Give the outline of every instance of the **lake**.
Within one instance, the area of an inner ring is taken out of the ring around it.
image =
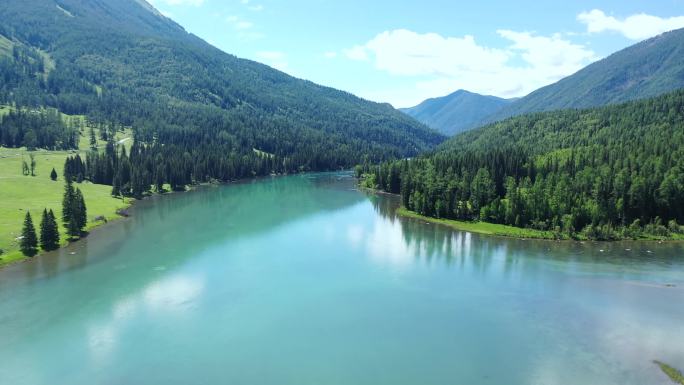
[[[539,384],[670,384],[652,360],[661,360],[684,370],[684,245],[680,243],[587,243],[520,240],[475,235],[393,215],[399,198],[359,192],[349,173],[328,173],[269,178],[222,186],[203,187],[193,192],[152,198],[136,204],[130,217],[97,229],[87,239],[55,253],[0,270],[0,384],[255,384],[262,385]]]

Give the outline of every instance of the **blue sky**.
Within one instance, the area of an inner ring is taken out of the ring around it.
[[[464,2],[441,0],[405,1],[315,0],[150,0],[154,6],[188,30],[228,53],[262,62],[295,76],[347,91],[371,100],[391,103],[396,107],[412,106],[427,98],[445,95],[458,89],[506,97],[521,96],[573,73],[590,63],[637,42],[671,29],[684,28],[684,0],[620,1],[568,1],[558,2],[486,0]]]

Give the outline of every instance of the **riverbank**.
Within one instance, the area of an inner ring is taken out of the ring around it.
[[[572,238],[565,234],[548,231],[544,231],[478,221],[462,221],[429,217],[418,214],[403,207],[401,207],[396,210],[397,215],[408,218],[423,220],[430,223],[434,223],[448,226],[457,230],[470,232],[487,235],[502,236],[523,239],[538,239],[555,240],[578,241],[599,241],[595,239],[590,239],[577,234]],[[623,238],[608,240],[609,241],[631,241],[654,242],[680,242],[684,241],[682,234],[673,234],[669,237],[643,236],[635,239],[631,238]]]
[[[43,209],[53,210],[56,216],[61,217],[62,200],[64,189],[63,170],[64,162],[68,156],[74,155],[77,151],[47,151],[41,150],[28,152],[26,149],[0,148],[0,209],[0,268],[18,262],[28,259],[19,249],[19,244],[23,222],[26,212],[30,211],[35,227],[39,227]],[[118,213],[131,205],[131,200],[111,197],[111,186],[99,185],[85,182],[75,185],[83,191],[88,213],[88,224],[84,230],[88,231],[107,222],[121,217]],[[26,176],[22,174],[22,161],[30,162],[30,155],[33,155],[36,163],[35,176]],[[69,244],[65,228],[59,225],[61,246]],[[53,167],[59,176],[56,181],[51,180],[50,175]]]
[[[403,217],[417,219],[428,222],[447,226],[457,230],[487,235],[511,237],[523,239],[545,239],[549,240],[566,239],[552,232],[516,227],[485,222],[470,222],[436,218],[424,216],[411,211],[403,207],[396,209],[396,214]]]

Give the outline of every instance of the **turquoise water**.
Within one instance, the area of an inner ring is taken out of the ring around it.
[[[683,244],[627,243],[582,243],[518,240],[472,235],[415,220],[395,218],[396,197],[367,195],[354,189],[354,181],[347,174],[319,174],[266,179],[151,199],[136,205],[132,217],[94,231],[87,240],[48,256],[0,270],[0,383],[5,384],[346,384],[360,385],[499,384],[669,384],[667,379],[651,361],[658,359],[684,370],[684,248]]]

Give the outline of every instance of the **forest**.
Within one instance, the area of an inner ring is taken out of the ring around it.
[[[11,111],[6,115],[0,118],[0,146],[11,147],[25,147],[29,150],[40,148],[52,150],[66,150],[78,148],[79,127],[71,125],[69,121],[65,121],[55,109],[39,110],[20,109]]]
[[[0,103],[24,109],[53,108],[68,115],[84,115],[100,124],[132,126],[138,146],[131,158],[161,154],[176,165],[193,161],[193,179],[200,181],[209,178],[227,180],[247,174],[309,170],[330,170],[353,167],[361,158],[373,162],[416,155],[441,143],[445,137],[395,110],[390,105],[370,102],[347,93],[295,78],[259,63],[234,57],[217,49],[184,30],[172,21],[145,8],[135,1],[107,2],[76,0],[60,0],[57,7],[50,0],[0,3],[0,12],[5,16],[0,24],[0,38],[9,48],[0,51]],[[25,145],[23,135],[11,131],[4,146]],[[37,148],[68,147],[73,143],[61,139],[48,143],[36,143]],[[204,161],[217,164],[216,169],[203,166]]]
[[[536,113],[508,119],[452,138],[432,153],[415,158],[357,167],[357,175],[366,174],[365,185],[401,195],[405,207],[422,215],[459,220],[477,220],[556,232],[561,236],[601,239],[637,238],[646,235],[662,238],[681,231],[679,224],[684,223],[684,91],[677,91],[656,98],[591,109]]]

